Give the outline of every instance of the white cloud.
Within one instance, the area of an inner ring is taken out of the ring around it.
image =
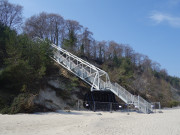
[[[155,12],[151,14],[149,18],[153,20],[156,24],[164,23],[164,22],[169,24],[170,26],[175,27],[179,27],[180,29],[180,17],[175,17],[171,15],[158,12]]]
[[[180,0],[169,0],[167,4],[172,7],[175,6],[179,5],[180,4]]]

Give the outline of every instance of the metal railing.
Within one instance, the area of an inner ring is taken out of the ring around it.
[[[85,110],[100,111],[110,111],[110,112],[114,111],[123,110],[127,109],[127,106],[125,109],[125,106],[123,106],[117,103],[113,102],[107,102],[91,101],[84,101],[80,102],[79,99],[76,105],[76,109],[79,110]]]
[[[142,98],[143,97],[133,95],[124,88],[121,86],[119,84],[110,82],[110,80],[108,75],[106,72],[76,56],[69,52],[53,44],[50,46],[52,46],[54,55],[53,60],[54,60],[68,70],[80,78],[91,86],[91,90],[109,90],[111,91],[126,103],[128,104],[132,104],[137,107],[140,111],[144,113],[148,113],[152,112],[151,104]]]

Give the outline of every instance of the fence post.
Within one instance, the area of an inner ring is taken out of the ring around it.
[[[78,112],[80,109],[80,104],[78,99]]]
[[[161,105],[159,101],[159,109],[161,109]]]
[[[112,113],[112,101],[110,104],[110,113]]]
[[[94,113],[96,110],[96,103],[94,101]]]
[[[139,105],[139,94],[138,97],[138,108],[140,108]]]
[[[128,110],[127,115],[131,114],[129,112],[129,103],[127,104]]]

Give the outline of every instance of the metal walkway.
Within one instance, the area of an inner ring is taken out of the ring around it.
[[[108,74],[104,71],[85,61],[69,52],[53,44],[50,46],[52,46],[54,55],[53,59],[58,63],[71,72],[80,78],[91,86],[91,91],[96,90],[109,90],[111,91],[127,104],[132,104],[142,112],[144,113],[148,113],[152,112],[151,104],[142,98],[143,97],[133,95],[124,88],[120,86],[120,85],[116,83],[112,83],[109,78]]]

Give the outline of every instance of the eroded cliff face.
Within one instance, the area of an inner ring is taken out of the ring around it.
[[[80,103],[84,99],[84,95],[89,91],[90,91],[90,86],[83,82],[83,81],[72,74],[65,69],[60,66],[56,65],[55,65],[51,73],[49,73],[46,79],[46,81],[42,88],[40,89],[39,93],[34,100],[34,104],[37,105],[43,106],[45,108],[50,110],[69,109],[77,109],[77,104],[79,99]]]

